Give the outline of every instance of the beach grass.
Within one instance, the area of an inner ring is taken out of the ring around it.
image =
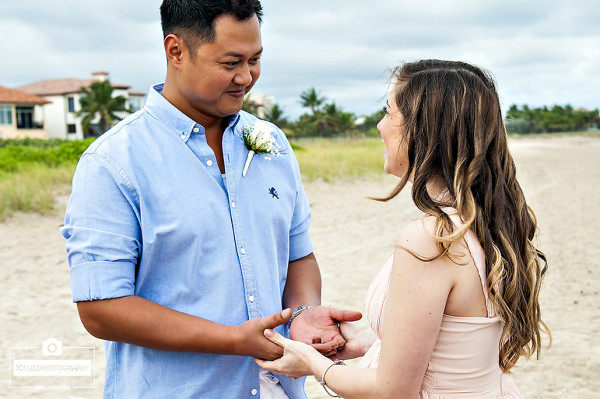
[[[309,139],[297,140],[293,142],[294,151],[299,162],[304,181],[322,180],[328,182],[332,182],[338,180],[347,181],[362,177],[367,178],[372,178],[383,175],[383,145],[380,138],[353,138],[317,139]],[[0,171],[0,222],[16,212],[28,212],[44,214],[54,209],[56,195],[68,194],[72,178],[76,165],[68,163],[51,166],[35,163],[30,163],[11,171]]]
[[[509,133],[509,138],[549,138],[565,136],[600,136],[600,130],[589,130],[587,131],[560,132],[546,133]]]
[[[16,212],[32,212],[44,214],[54,209],[55,199],[57,195],[69,193],[70,185],[76,165],[67,164],[50,167],[39,164],[32,164],[11,172],[0,172],[0,222]]]
[[[359,138],[320,138],[290,139],[296,155],[304,181],[309,182],[316,180],[322,180],[326,182],[343,181],[351,181],[360,178],[375,178],[384,176],[383,165],[384,161],[383,154],[384,146],[379,137],[361,137]],[[580,132],[509,134],[510,138],[520,139],[533,138],[549,138],[563,136],[600,136],[600,130]]]
[[[341,181],[345,182],[363,178],[371,179],[384,177],[383,154],[384,146],[379,137],[356,137],[352,138],[318,138],[290,139],[305,183],[320,180],[327,182]],[[65,163],[51,166],[38,163],[31,163],[10,171],[0,171],[0,223],[15,212],[31,212],[43,214],[53,210],[56,196],[69,193],[70,185],[75,168],[75,163]],[[530,134],[510,135],[511,138],[542,138],[569,135],[600,136],[600,131],[543,134]]]
[[[384,176],[383,167],[384,160],[383,156],[384,146],[380,138],[343,138],[323,139],[311,138],[313,139],[294,140],[294,151],[297,158],[304,181],[322,180],[326,182],[354,180],[358,178],[368,178]]]

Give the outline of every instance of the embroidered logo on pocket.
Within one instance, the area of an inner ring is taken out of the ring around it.
[[[279,197],[277,191],[274,187],[271,187],[269,190],[269,194],[273,195],[272,196],[272,198],[276,198],[279,199]]]

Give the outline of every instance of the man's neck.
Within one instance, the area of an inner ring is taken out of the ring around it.
[[[224,117],[216,117],[208,116],[189,105],[189,103],[182,98],[178,90],[176,90],[176,85],[169,81],[168,75],[161,93],[164,98],[195,122],[204,127],[207,144],[212,149],[221,173],[225,172],[224,160],[222,150],[222,140],[223,134],[227,125],[228,119]]]
[[[221,117],[210,116],[203,113],[194,108],[180,95],[179,91],[175,89],[175,85],[169,82],[167,77],[161,95],[174,106],[191,119],[200,125],[204,127],[207,132],[209,131],[213,134],[222,134],[226,126],[227,118]]]

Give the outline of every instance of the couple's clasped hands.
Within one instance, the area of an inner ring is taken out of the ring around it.
[[[346,321],[357,321],[363,316],[360,312],[337,309],[333,307],[316,306],[305,310],[295,317],[290,328],[290,337],[294,340],[308,344],[317,351],[327,356],[332,356],[344,350],[346,343],[337,324]],[[236,340],[241,346],[236,352],[240,354],[266,360],[273,360],[281,357],[284,353],[283,348],[264,335],[265,330],[271,330],[282,324],[287,323],[293,314],[289,308],[284,310],[272,315],[247,321],[239,327],[239,332],[243,338]]]
[[[342,360],[363,356],[374,340],[371,334],[363,331],[353,324],[348,322],[359,320],[362,316],[360,312],[343,310],[332,307],[317,306],[313,308],[305,310],[294,319],[290,330],[290,340],[285,338],[273,330],[277,325],[287,322],[291,316],[291,309],[286,309],[277,314],[248,322],[254,322],[256,328],[264,327],[262,331],[267,339],[271,346],[262,344],[269,349],[262,355],[254,355],[256,361],[262,368],[295,378],[302,376],[314,374],[311,369],[320,360],[327,360],[324,356]]]

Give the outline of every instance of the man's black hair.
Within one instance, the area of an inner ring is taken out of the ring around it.
[[[240,21],[245,21],[256,15],[262,23],[262,7],[259,0],[163,0],[160,9],[162,30],[164,39],[170,34],[180,36],[193,56],[199,45],[215,41],[215,21],[218,17],[228,14],[233,16]]]

